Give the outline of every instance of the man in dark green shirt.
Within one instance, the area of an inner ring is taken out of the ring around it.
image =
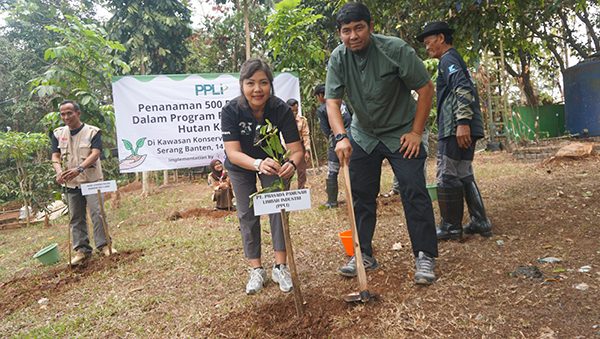
[[[426,188],[423,167],[426,157],[421,138],[431,107],[434,88],[424,64],[411,47],[399,38],[373,34],[373,23],[368,9],[362,3],[350,2],[343,6],[337,14],[337,28],[343,43],[334,50],[329,60],[325,95],[330,124],[337,140],[336,151],[342,166],[349,165],[355,214],[365,270],[373,270],[379,267],[373,255],[372,240],[376,222],[377,195],[380,189],[381,166],[383,159],[387,158],[400,184],[407,225],[416,259],[415,283],[430,284],[436,280],[433,270],[438,253],[432,204]],[[343,93],[346,92],[355,112],[352,123],[351,135],[346,135],[340,110]],[[345,276],[356,276],[356,257],[352,257],[349,263],[337,271]],[[411,95],[411,90],[415,90],[420,96],[416,101]]]

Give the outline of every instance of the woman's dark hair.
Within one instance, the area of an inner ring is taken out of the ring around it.
[[[292,107],[296,105],[298,105],[298,101],[297,100],[292,98],[293,99],[288,99],[286,103],[287,103],[288,106]]]
[[[348,24],[354,22],[365,21],[369,26],[371,22],[370,12],[365,5],[359,2],[348,2],[337,12],[336,19],[337,29],[340,31],[342,24]]]
[[[273,108],[275,92],[274,91],[273,78],[273,74],[270,68],[267,63],[262,60],[258,58],[250,58],[242,64],[239,75],[240,88],[241,94],[240,100],[238,102],[239,107],[243,109],[248,108],[248,102],[244,94],[243,89],[243,80],[248,79],[253,76],[255,72],[260,70],[264,71],[269,81],[271,86],[271,90],[269,98],[266,104]]]

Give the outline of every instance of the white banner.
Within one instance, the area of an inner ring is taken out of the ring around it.
[[[207,166],[213,158],[224,160],[224,150],[221,132],[221,109],[230,100],[241,95],[238,74],[199,74],[197,75],[172,75],[115,77],[112,85],[116,122],[120,171],[124,173]],[[285,101],[292,98],[300,101],[299,78],[291,73],[280,73],[275,76],[274,83],[275,95]]]
[[[253,199],[254,215],[261,215],[279,213],[281,209],[285,209],[287,211],[297,211],[311,208],[310,189],[302,189],[300,190],[294,190],[279,192],[266,193],[255,195]]]

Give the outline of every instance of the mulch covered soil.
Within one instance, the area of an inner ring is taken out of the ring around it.
[[[25,308],[47,296],[52,295],[54,296],[59,295],[77,285],[81,279],[89,275],[101,272],[109,271],[116,268],[120,265],[137,260],[143,254],[143,250],[124,250],[107,257],[95,255],[87,259],[77,266],[73,267],[71,272],[68,265],[64,265],[64,261],[57,264],[49,270],[38,276],[22,275],[17,274],[14,278],[0,285],[0,315],[7,316],[23,308]]]
[[[335,275],[335,267],[344,263],[339,249],[322,248],[322,253],[305,254],[300,245],[295,251],[304,302],[304,316],[297,316],[293,293],[282,294],[270,277],[261,295],[249,297],[244,307],[222,312],[216,308],[209,321],[185,327],[185,337],[246,338],[587,338],[600,338],[600,161],[596,158],[548,164],[517,164],[505,155],[477,155],[475,173],[493,163],[506,163],[497,172],[478,181],[494,233],[493,237],[465,236],[460,240],[440,242],[435,269],[437,280],[432,286],[418,286],[413,283],[413,257],[401,207],[401,198],[397,196],[379,202],[377,227],[374,239],[375,256],[382,267],[368,274],[369,291],[380,293],[373,305],[344,303],[342,296],[358,291],[358,281]],[[94,256],[69,274],[68,267],[55,267],[43,276],[17,276],[0,286],[0,315],[9,315],[50,294],[60,294],[88,274],[111,270],[126,261],[135,261],[144,253],[139,250],[120,252],[109,258]],[[216,216],[215,223],[231,212],[200,209],[177,212],[182,218]],[[295,231],[306,235],[330,224],[331,220],[312,220],[317,224],[295,225]],[[313,189],[320,189],[321,183],[312,178]],[[345,215],[345,205],[341,205],[339,216]],[[509,171],[513,166],[523,170],[517,173]],[[392,248],[397,242],[402,245],[401,249]],[[469,216],[465,209],[465,224]],[[440,217],[436,207],[436,221]]]
[[[227,215],[231,213],[235,213],[234,209],[233,211],[224,210],[215,210],[203,208],[193,208],[188,210],[180,211],[173,211],[167,219],[173,221],[173,220],[193,218],[208,217],[215,219],[221,219]]]
[[[323,271],[326,277],[317,282],[304,279],[305,313],[298,319],[292,293],[285,295],[278,293],[276,285],[266,293],[272,294],[272,299],[249,307],[242,312],[231,312],[212,323],[212,334],[218,337],[319,338],[364,338],[389,337],[426,338],[600,338],[600,161],[596,158],[578,161],[558,162],[548,166],[528,165],[526,178],[489,179],[479,182],[494,234],[491,238],[465,236],[459,241],[439,242],[440,256],[437,260],[435,270],[437,281],[429,287],[416,286],[412,283],[413,265],[411,257],[391,249],[399,236],[404,246],[410,247],[403,220],[397,220],[400,196],[380,201],[378,212],[378,228],[375,235],[375,255],[381,266],[379,270],[368,273],[370,291],[381,293],[373,305],[347,304],[341,298],[344,294],[358,291],[357,279],[348,279]],[[542,259],[556,257],[561,262],[545,263]],[[483,158],[481,162],[498,160]],[[464,223],[469,219],[466,210]]]

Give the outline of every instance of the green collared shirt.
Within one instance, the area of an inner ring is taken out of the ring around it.
[[[390,151],[395,152],[401,147],[400,139],[402,135],[411,132],[416,110],[416,102],[411,94],[411,90],[416,90],[425,86],[430,80],[430,76],[422,61],[416,54],[413,48],[400,38],[372,34],[371,42],[365,54],[361,58],[352,52],[343,44],[336,48],[329,59],[325,93],[325,99],[342,99],[345,90],[355,112],[352,123],[352,137],[367,153],[371,153],[380,140]]]

